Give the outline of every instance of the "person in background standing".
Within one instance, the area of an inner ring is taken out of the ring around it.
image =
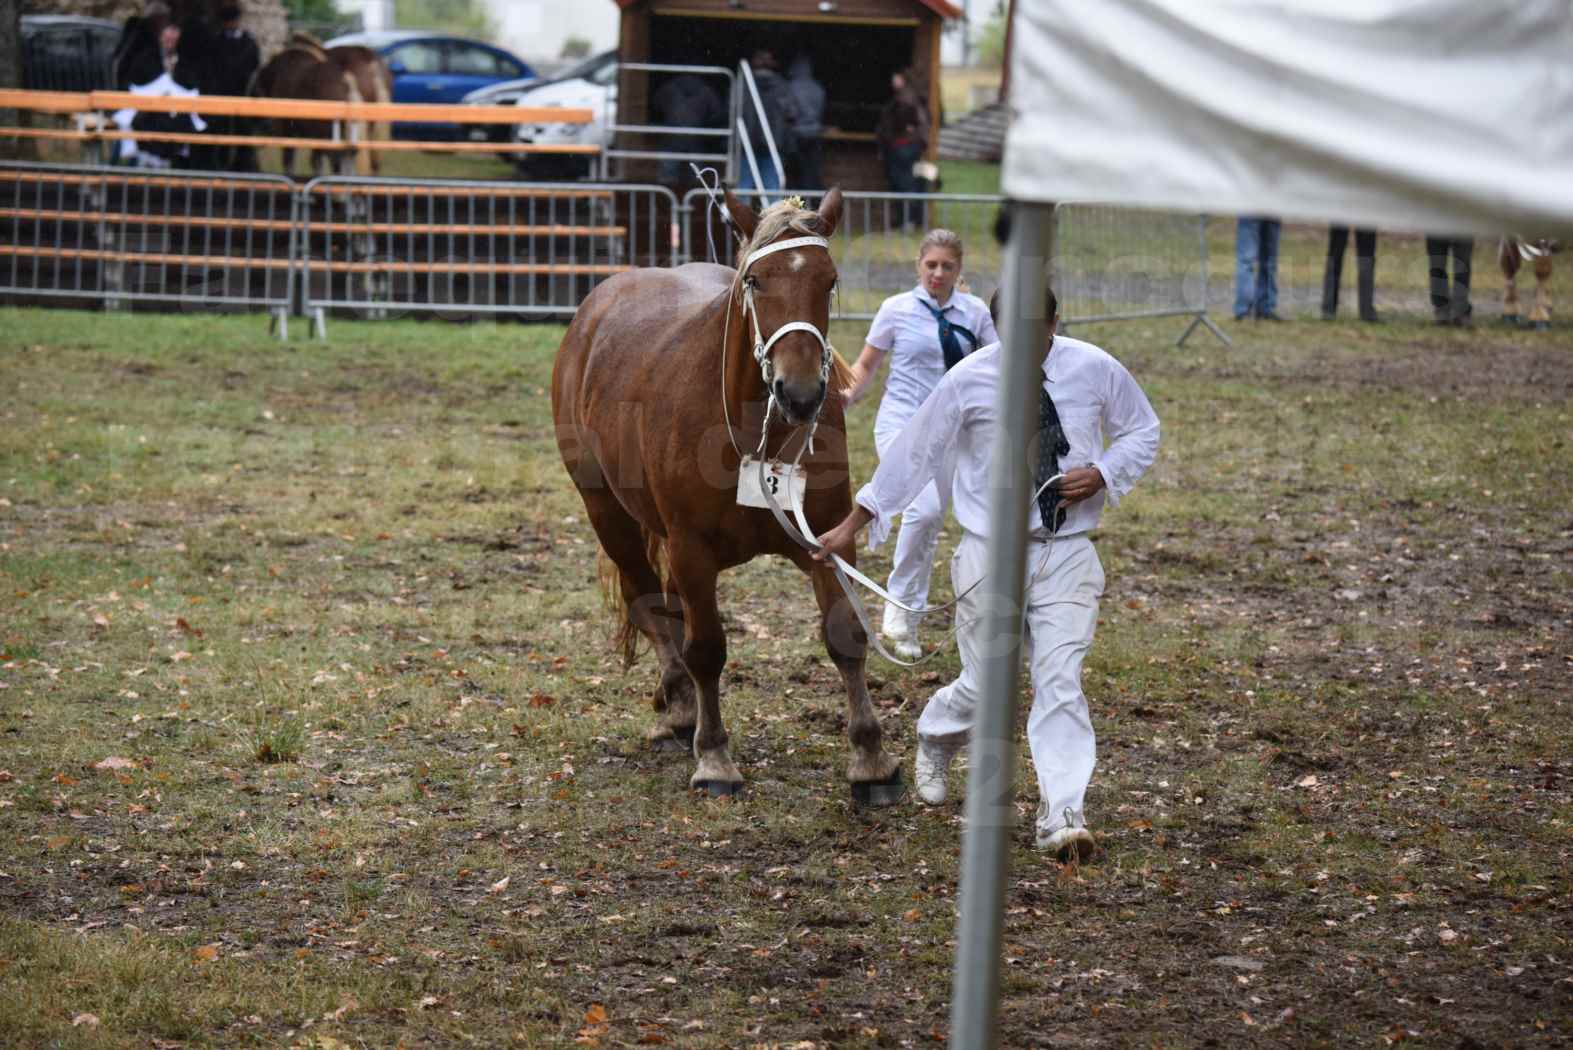
[[[1380,323],[1374,307],[1374,274],[1376,258],[1376,231],[1372,229],[1356,229],[1354,233],[1356,250],[1356,273],[1359,319],[1368,323]],[[1320,316],[1325,320],[1333,320],[1336,316],[1344,255],[1349,236],[1349,227],[1333,225],[1330,229]]]
[[[724,127],[727,119],[726,107],[715,88],[699,75],[685,73],[670,78],[658,88],[651,100],[659,124],[666,127],[681,128],[699,128]],[[715,153],[724,150],[724,139],[690,135],[666,135],[661,140],[663,150],[686,153]],[[688,161],[667,159],[660,162],[660,180],[663,184],[685,186],[693,181]]]
[[[874,426],[875,445],[882,458],[939,380],[969,353],[998,339],[992,317],[982,300],[959,289],[963,257],[962,241],[952,230],[930,229],[920,244],[916,266],[918,285],[911,290],[886,299],[875,316],[844,396],[849,406],[863,397],[888,353],[893,358]],[[908,606],[921,607],[927,605],[930,577],[949,494],[931,484],[906,505],[887,587],[894,598]],[[880,633],[894,643],[896,654],[908,660],[922,655],[916,639],[919,617],[887,601]]]
[[[1277,312],[1277,266],[1281,221],[1264,217],[1240,217],[1237,222],[1236,261],[1236,293],[1233,315],[1236,320],[1252,317],[1259,320],[1282,321]]]
[[[806,53],[800,53],[794,59],[789,69],[788,83],[798,110],[795,128],[797,143],[797,164],[795,172],[789,173],[793,187],[816,191],[824,189],[822,170],[822,146],[823,124],[827,98],[825,89],[813,76],[811,57]]]
[[[1465,236],[1445,236],[1427,235],[1426,241],[1429,269],[1430,295],[1436,324],[1468,327],[1472,325],[1472,305],[1470,301],[1470,284],[1473,238]],[[1448,257],[1451,253],[1453,263],[1452,285],[1449,289]]]
[[[881,112],[876,129],[876,136],[890,191],[897,193],[919,193],[922,189],[912,167],[925,153],[928,145],[929,115],[927,102],[915,89],[910,71],[899,71],[891,75],[892,96]],[[900,210],[897,224],[898,228],[911,224],[921,225],[923,211],[921,202],[910,201]]]
[[[254,38],[242,26],[242,12],[239,4],[231,3],[222,7],[219,13],[222,29],[216,42],[217,58],[215,65],[217,80],[213,93],[229,96],[246,96],[250,83],[260,64],[260,51]],[[240,172],[257,172],[259,168],[255,146],[224,146],[219,148],[219,169]],[[251,131],[252,121],[239,117],[215,117],[212,121],[215,134],[245,134]]]
[[[785,174],[795,163],[796,148],[795,127],[798,120],[795,100],[787,82],[779,73],[777,60],[772,52],[764,49],[754,52],[750,65],[769,132],[780,158],[782,170],[778,170],[771,156],[752,97],[744,92],[743,117],[749,143],[759,170],[760,190],[780,190]],[[755,189],[754,176],[745,151],[738,188],[744,190]]]

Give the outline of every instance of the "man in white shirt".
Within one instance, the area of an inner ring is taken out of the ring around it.
[[[1046,289],[1049,322],[1040,395],[1043,429],[1030,451],[1040,479],[1064,475],[1030,504],[1024,634],[1034,698],[1026,730],[1040,791],[1036,844],[1063,859],[1088,859],[1097,847],[1085,824],[1082,802],[1095,762],[1095,738],[1080,680],[1082,662],[1092,641],[1105,576],[1088,533],[1098,525],[1105,502],[1115,505],[1154,462],[1160,424],[1143,392],[1121,363],[1094,345],[1054,334],[1058,314],[1055,293]],[[992,593],[987,583],[968,591],[987,571],[990,461],[994,453],[1001,346],[997,343],[971,354],[944,377],[883,456],[872,480],[859,491],[851,514],[819,539],[825,547],[815,557],[851,554],[858,530],[869,524],[871,547],[887,537],[895,515],[933,480],[950,489],[955,517],[965,531],[952,561],[953,586],[961,597],[956,614],[962,669],[957,679],[934,693],[919,719],[915,779],[920,797],[932,805],[946,800],[948,766],[968,736],[979,695],[982,657],[991,643],[973,626]],[[1039,445],[1048,447],[1048,462],[1036,457]]]

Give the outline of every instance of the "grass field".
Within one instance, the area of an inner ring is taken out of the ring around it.
[[[962,805],[854,810],[842,777],[845,714],[837,677],[817,642],[809,588],[785,563],[757,562],[722,578],[730,645],[724,708],[749,790],[736,802],[690,796],[688,758],[643,750],[654,673],[648,657],[626,673],[612,657],[596,579],[596,544],[554,452],[546,389],[559,326],[335,322],[331,342],[271,342],[259,318],[4,310],[0,366],[0,733],[0,1041],[9,1046],[482,1046],[887,1047],[935,1045],[946,1031]],[[1160,462],[1098,535],[1110,585],[1085,679],[1102,747],[1088,808],[1104,852],[1078,871],[1048,863],[1017,828],[1007,898],[1002,1046],[1562,1046],[1573,1038],[1568,724],[1573,661],[1573,348],[1565,331],[1440,330],[1414,323],[1234,325],[1232,350],[1202,340],[1175,351],[1173,320],[1080,329],[1132,366],[1165,421]],[[890,747],[909,761],[917,708],[956,665],[950,652],[920,670],[869,666]],[[853,415],[854,476],[872,469],[871,411]],[[863,330],[843,325],[833,339],[855,347]],[[1037,802],[1023,770],[1018,811]]]

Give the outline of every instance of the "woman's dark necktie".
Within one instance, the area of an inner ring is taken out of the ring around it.
[[[938,337],[944,358],[946,372],[958,364],[966,354],[979,347],[979,338],[966,327],[946,319],[945,314],[954,304],[943,307],[937,307],[922,299],[917,300],[935,317],[938,328]],[[958,334],[966,336],[972,346],[967,350],[962,349]]]

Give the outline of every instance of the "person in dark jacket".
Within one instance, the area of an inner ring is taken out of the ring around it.
[[[749,61],[766,122],[783,170],[778,169],[770,153],[752,97],[744,93],[743,115],[748,141],[759,170],[760,188],[766,190],[780,189],[786,170],[790,170],[795,160],[797,143],[795,129],[798,119],[796,104],[787,81],[780,74],[778,64],[772,52],[760,49]],[[745,151],[738,188],[746,190],[755,188],[753,171],[748,163]]]
[[[824,190],[822,170],[822,149],[823,123],[827,99],[825,88],[814,78],[810,56],[804,52],[795,57],[789,69],[788,84],[797,108],[797,121],[795,128],[797,143],[797,171],[789,173],[794,187],[810,190]]]
[[[701,128],[724,127],[727,119],[726,108],[716,88],[696,74],[681,74],[666,81],[652,96],[652,105],[659,124],[669,127]],[[690,153],[717,153],[723,150],[723,139],[704,136],[668,135],[661,140],[663,151]],[[660,165],[660,181],[665,184],[679,184],[689,180],[686,176],[690,171],[687,161],[663,160]]]
[[[260,65],[260,52],[254,37],[242,27],[242,12],[240,6],[232,3],[224,6],[219,13],[222,29],[214,42],[216,75],[211,94],[240,97],[247,95],[251,81]],[[257,172],[259,168],[255,146],[224,146],[219,149],[219,168],[240,172]],[[212,120],[214,134],[248,134],[252,129],[252,121],[239,117],[217,117]]]
[[[923,189],[913,171],[913,165],[926,153],[929,130],[929,111],[927,102],[913,85],[910,70],[891,74],[892,96],[881,112],[876,129],[876,136],[890,190],[896,193],[918,193]],[[922,204],[911,200],[899,215],[898,226],[915,224],[922,225]]]

